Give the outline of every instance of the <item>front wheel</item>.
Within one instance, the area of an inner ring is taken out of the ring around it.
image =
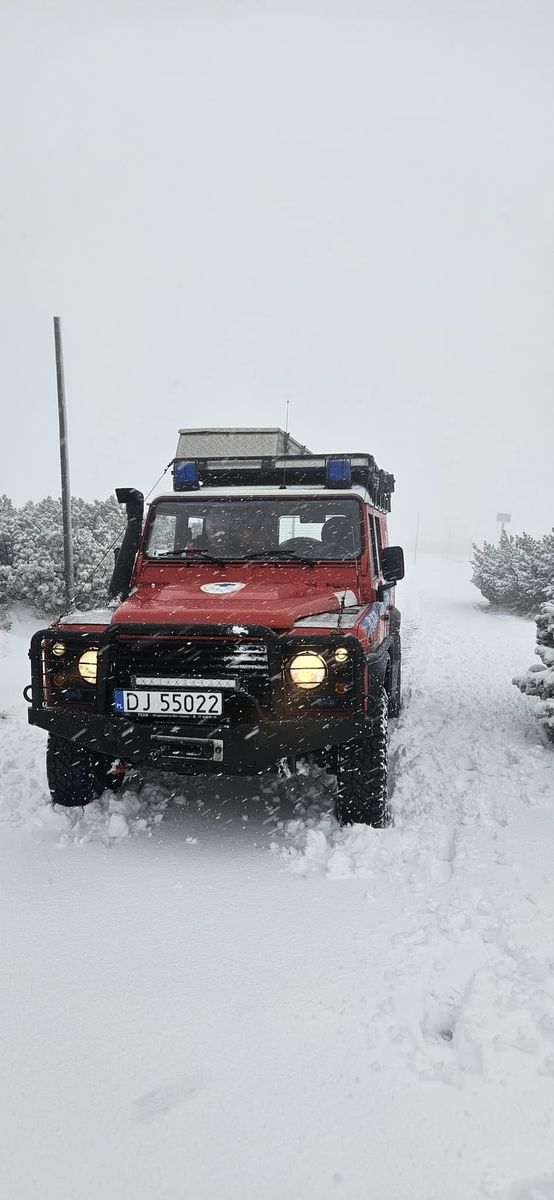
[[[53,803],[66,807],[82,807],[100,796],[105,789],[118,790],[123,780],[123,774],[113,775],[109,773],[113,759],[100,755],[94,755],[91,751],[51,734],[48,738],[46,764],[48,783]]]
[[[387,795],[388,721],[389,700],[386,689],[382,687],[379,694],[373,719],[368,721],[362,737],[338,747],[336,768],[337,782],[336,816],[341,824],[362,823],[378,827],[388,824],[389,818]]]

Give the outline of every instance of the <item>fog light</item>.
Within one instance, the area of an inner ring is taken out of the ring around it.
[[[83,653],[79,660],[78,669],[81,676],[88,684],[96,684],[97,674],[97,661],[98,653],[97,649],[89,649]]]
[[[344,695],[351,690],[352,686],[350,683],[340,681],[335,686],[335,692],[340,695]]]
[[[65,654],[66,646],[62,643],[57,642],[52,645],[52,654],[57,657],[61,657]]]
[[[348,660],[349,656],[348,650],[344,647],[338,647],[335,652],[335,661],[338,663],[344,663]]]
[[[64,687],[66,681],[64,675],[55,675],[53,681],[56,687]]]
[[[305,652],[297,655],[291,662],[289,668],[291,681],[298,686],[308,689],[320,686],[325,681],[327,670],[325,660],[319,655],[314,652]]]

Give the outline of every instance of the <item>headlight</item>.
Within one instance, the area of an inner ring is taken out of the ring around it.
[[[326,677],[327,669],[325,661],[322,657],[314,652],[304,652],[295,656],[289,666],[291,681],[298,686],[308,689],[316,688],[323,683]]]
[[[81,656],[78,663],[78,669],[81,676],[88,684],[96,684],[97,676],[97,664],[98,650],[95,648],[86,650]]]

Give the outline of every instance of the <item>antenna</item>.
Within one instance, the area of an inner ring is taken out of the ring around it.
[[[281,486],[280,484],[280,489],[286,489],[286,471],[287,461],[289,454],[289,407],[290,401],[287,397],[286,404],[285,431],[284,464],[283,465],[283,476]]]

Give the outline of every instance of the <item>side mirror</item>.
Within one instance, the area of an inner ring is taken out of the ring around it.
[[[382,572],[387,583],[395,583],[404,578],[405,570],[403,549],[399,546],[382,548],[380,556]]]

